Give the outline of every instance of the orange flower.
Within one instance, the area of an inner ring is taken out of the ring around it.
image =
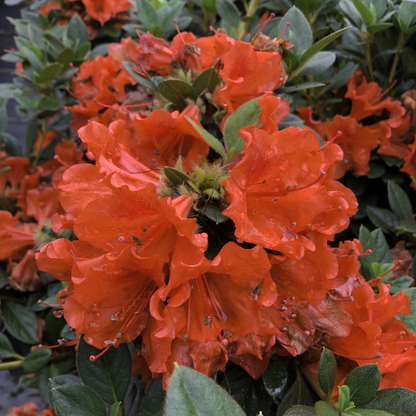
[[[13,407],[8,409],[7,414],[6,416],[38,416],[38,411],[37,413],[38,407],[36,403],[32,401],[29,401],[23,405],[19,407]]]
[[[19,221],[19,214],[14,217],[7,211],[0,211],[0,260],[5,260],[13,258],[19,254],[24,253],[25,250],[33,246],[35,242],[34,233],[36,226],[35,224],[27,224]]]
[[[11,274],[8,278],[11,286],[16,290],[24,292],[27,291],[36,291],[40,289],[43,285],[39,277],[37,270],[34,250],[28,250],[25,254],[22,260],[17,264],[13,264],[11,268]]]
[[[15,190],[19,188],[20,183],[24,176],[28,173],[30,168],[30,164],[29,159],[21,157],[7,157],[0,160],[0,169],[4,170],[0,174],[0,185],[1,183],[4,191],[7,182],[9,182],[11,189]]]
[[[113,17],[120,13],[127,11],[131,6],[128,0],[82,0],[82,2],[85,6],[88,14],[90,16],[94,19],[100,22],[101,26]]]
[[[241,105],[248,101],[258,97],[267,91],[272,91],[277,88],[282,81],[280,77],[281,65],[281,55],[274,52],[258,52],[254,51],[252,45],[244,42],[237,41],[223,57],[223,68],[218,72],[225,84],[221,89],[216,91],[213,98],[213,101],[225,108],[227,112],[231,114]]]
[[[357,204],[351,191],[327,177],[327,172],[334,160],[338,160],[343,156],[337,145],[328,145],[324,154],[320,149],[316,135],[310,129],[289,128],[269,134],[252,126],[240,129],[240,135],[245,140],[244,157],[230,173],[231,177],[223,182],[231,200],[231,205],[222,213],[234,220],[238,240],[260,245],[266,248],[279,251],[295,259],[299,259],[304,256],[305,250],[314,250],[314,243],[302,234],[309,230],[314,230],[330,236],[346,228],[349,222],[349,217],[355,213]]]
[[[59,3],[52,1],[47,4],[41,7],[40,10],[39,14],[44,16],[48,17],[49,11],[53,9],[60,9],[61,7],[61,5]]]
[[[147,118],[141,119],[139,118],[134,121],[132,127],[136,136],[131,142],[131,146],[134,150],[139,160],[151,169],[167,166],[175,166],[176,162],[179,158],[183,158],[183,167],[187,172],[203,157],[208,155],[209,147],[206,143],[184,117],[189,117],[199,124],[199,110],[196,105],[190,104],[180,113],[176,111],[169,113],[163,110],[155,110]]]
[[[335,162],[336,164],[335,179],[339,179],[343,177],[346,171],[353,170],[356,176],[363,176],[368,172],[369,168],[368,164],[370,159],[371,151],[375,149],[379,143],[379,133],[370,129],[369,127],[363,127],[351,116],[345,117],[338,115],[335,116],[333,121],[319,122],[313,120],[311,107],[300,107],[297,110],[306,125],[314,129],[325,141],[329,141],[336,136],[337,132],[341,132],[340,136],[334,142],[340,146],[344,153],[344,158],[340,161]]]
[[[410,151],[408,155],[406,156],[404,160],[404,166],[399,170],[406,173],[412,178],[416,178],[416,140],[412,144],[408,146]],[[414,189],[416,189],[416,186],[413,180],[411,184]],[[416,139],[416,134],[415,133],[415,137]]]

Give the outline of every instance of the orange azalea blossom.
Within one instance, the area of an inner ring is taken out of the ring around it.
[[[23,254],[27,249],[33,247],[35,240],[34,234],[36,229],[36,225],[32,223],[22,223],[19,219],[19,214],[13,217],[11,213],[7,211],[0,211],[0,260],[5,260],[12,259],[19,255]]]
[[[22,179],[26,175],[31,171],[29,159],[21,157],[6,157],[4,158],[0,158],[0,169],[3,170],[0,174],[0,190],[5,190],[8,182],[11,189],[14,190],[18,189]]]
[[[52,408],[47,409],[42,411],[43,412],[38,412],[38,406],[35,402],[31,401],[29,401],[19,407],[15,406],[8,409],[6,416],[56,416],[56,414]]]
[[[345,154],[343,159],[335,162],[336,170],[335,175],[335,179],[339,179],[343,177],[346,171],[352,170],[356,176],[363,176],[368,172],[369,168],[368,164],[370,159],[371,151],[375,149],[379,143],[379,132],[370,130],[370,127],[362,127],[352,116],[344,117],[336,114],[333,121],[320,122],[312,120],[312,107],[299,107],[297,111],[307,126],[313,128],[325,141],[329,141],[336,135],[338,131],[342,133],[335,141],[341,148]]]
[[[412,178],[416,178],[416,139],[415,140],[409,147],[410,153],[405,157],[404,161],[404,166],[399,170],[406,173]],[[415,189],[416,189],[416,185],[412,180],[411,186]],[[414,133],[415,137],[416,138],[416,133],[415,135]]]
[[[137,83],[124,68],[121,63],[110,56],[97,56],[94,60],[85,62],[81,65],[77,76],[72,78],[72,86],[75,96],[80,100],[80,104],[65,108],[74,114],[71,120],[71,127],[75,130],[85,125],[88,121],[93,120],[108,125],[116,118],[118,112],[117,108],[108,108],[102,105],[112,106],[115,104],[121,104],[126,100],[125,85],[136,85]]]
[[[100,22],[101,26],[106,22],[119,13],[126,12],[131,6],[128,0],[82,0],[82,3],[85,5],[86,11],[91,18]],[[76,0],[68,0],[71,1],[78,1]]]
[[[48,17],[49,11],[53,9],[60,9],[61,7],[61,5],[59,3],[52,1],[47,4],[41,7],[40,10],[39,14],[44,16]]]
[[[255,51],[251,44],[239,41],[237,41],[223,57],[222,62],[223,66],[219,73],[225,84],[223,87],[215,92],[213,98],[214,102],[226,109],[227,113],[231,114],[240,106],[244,103],[260,96],[265,92],[275,90],[284,80],[280,77],[281,69],[281,55],[275,52],[269,52]]]
[[[9,282],[13,289],[24,292],[27,291],[36,291],[40,289],[43,285],[39,277],[35,257],[35,250],[28,250],[25,254],[22,260],[17,264],[13,263],[9,268],[12,274],[8,278]]]
[[[306,250],[315,250],[315,244],[303,234],[310,230],[319,232],[330,237],[348,226],[350,216],[356,212],[357,202],[352,192],[336,181],[332,180],[332,168],[333,162],[342,158],[342,152],[337,145],[331,144],[327,146],[324,153],[320,150],[317,136],[309,129],[289,128],[269,134],[253,126],[240,129],[239,133],[245,142],[243,159],[230,172],[230,178],[223,183],[231,201],[230,205],[223,213],[234,221],[238,240],[260,245],[266,248],[279,251],[295,259],[303,258]]]
[[[161,110],[155,110],[146,118],[142,119],[138,117],[132,125],[135,134],[130,143],[132,151],[134,151],[140,161],[151,169],[167,166],[175,166],[176,162],[179,158],[183,158],[182,163],[185,171],[190,171],[194,164],[200,162],[201,157],[208,156],[209,146],[184,117],[189,117],[200,125],[198,118],[199,114],[199,108],[195,105],[190,103],[180,114],[177,110],[171,113]]]

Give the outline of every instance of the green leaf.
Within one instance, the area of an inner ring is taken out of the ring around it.
[[[284,415],[287,410],[293,406],[300,405],[313,405],[313,400],[310,392],[301,374],[297,372],[297,376],[296,380],[282,400],[278,409],[276,416],[280,416]]]
[[[410,201],[405,192],[401,189],[399,185],[389,180],[388,185],[388,196],[389,202],[393,212],[396,214],[399,219],[403,219],[412,220],[412,207]]]
[[[410,288],[403,290],[403,292],[410,297],[410,301],[411,311],[408,315],[401,314],[395,317],[398,319],[400,319],[408,330],[414,333],[416,333],[416,288]]]
[[[166,177],[174,186],[178,186],[179,185],[184,184],[190,181],[190,178],[185,174],[177,169],[166,166],[167,167],[164,167],[163,171]]]
[[[77,15],[79,14],[74,14],[69,23],[67,29],[67,36],[73,43],[74,46],[78,40],[78,45],[83,45],[89,42],[89,37],[88,30],[82,19]]]
[[[2,333],[0,333],[0,359],[11,358],[12,358],[16,357],[16,353],[15,353],[11,344],[7,337]]]
[[[194,121],[188,117],[185,117],[188,121],[198,133],[199,133],[209,146],[213,148],[216,152],[222,156],[224,160],[226,159],[226,155],[225,150],[223,146],[220,141],[210,134],[204,129],[200,126]]]
[[[1,106],[0,109],[0,136],[7,128],[8,122],[8,118],[7,109],[5,106]],[[1,99],[0,97],[0,100],[4,100],[8,101],[5,99]]]
[[[315,403],[315,406],[316,416],[338,416],[338,411],[335,407],[324,401],[319,401]]]
[[[358,11],[367,27],[374,24],[375,23],[375,19],[371,12],[365,5],[361,0],[351,0],[355,7]]]
[[[325,86],[325,84],[318,82],[306,82],[304,83],[303,83],[287,87],[279,88],[275,91],[275,93],[280,94],[285,94],[294,92],[307,89]]]
[[[388,245],[383,233],[380,229],[376,229],[371,232],[371,234],[374,240],[376,249],[375,253],[375,261],[379,263],[380,264],[391,263],[391,258]]]
[[[320,40],[313,45],[302,55],[300,63],[302,64],[308,60],[317,53],[323,49],[350,28],[350,26],[345,28],[344,28],[337,31],[331,34]]]
[[[414,221],[409,221],[403,220],[399,222],[398,228],[399,228],[411,233],[416,233],[416,222]]]
[[[283,59],[287,66],[286,70],[287,74],[290,74],[299,67],[299,60],[295,53],[290,49],[284,49],[283,52]]]
[[[159,83],[158,88],[160,94],[165,98],[171,102],[177,105],[182,109],[187,106],[186,98],[194,98],[195,94],[193,87],[185,81],[177,80],[166,80]]]
[[[221,84],[221,79],[218,73],[215,69],[211,67],[203,71],[195,80],[193,84],[193,88],[195,92],[194,99],[198,98],[201,94],[203,92],[206,90],[211,93],[215,92],[216,87]]]
[[[230,218],[222,214],[222,210],[216,205],[213,203],[209,202],[204,206],[199,209],[199,210],[202,214],[217,224],[225,222]]]
[[[281,20],[279,26],[279,32],[281,33],[286,26],[287,23],[290,23],[290,30],[295,36],[298,48],[296,52],[298,56],[304,51],[309,49],[312,44],[313,35],[311,29],[307,20],[301,11],[297,7],[292,7],[284,16]],[[289,31],[287,31],[282,35],[282,39],[288,39]]]
[[[40,371],[44,367],[45,367],[48,362],[52,352],[48,349],[40,349],[40,348],[33,351],[28,355],[24,358],[23,365],[24,369],[30,373],[36,373]]]
[[[64,384],[63,386],[59,386],[53,389],[53,400],[56,411],[59,416],[106,416],[107,414],[105,404],[97,393],[90,387],[80,384]]]
[[[345,409],[351,406],[349,406],[350,398],[350,390],[348,386],[346,385],[342,385],[344,386],[338,386],[339,392],[339,399],[338,404],[341,410],[347,410]]]
[[[283,415],[286,416],[316,416],[315,410],[313,407],[305,406],[295,406],[291,408]]]
[[[367,206],[367,213],[369,218],[374,225],[388,231],[390,231],[399,225],[399,220],[395,214],[388,210],[381,208],[371,206]]]
[[[374,34],[380,31],[385,30],[394,25],[391,23],[378,23],[380,24],[375,24],[367,27],[367,29],[370,34]]]
[[[160,26],[160,21],[156,10],[152,4],[147,0],[137,0],[136,5],[139,17],[141,22],[146,30],[150,30],[152,25],[155,26]]]
[[[69,48],[64,49],[58,56],[57,55],[56,62],[62,64],[63,68],[67,68],[71,62],[73,62],[75,58],[75,54],[72,48],[67,47]]]
[[[150,89],[157,92],[158,91],[157,86],[154,81],[139,74],[134,71],[132,67],[132,64],[128,62],[123,62],[123,66],[127,71],[138,83],[146,88]]]
[[[234,148],[234,154],[241,152],[244,147],[244,141],[238,133],[239,129],[246,126],[251,126],[259,122],[258,118],[262,111],[261,107],[258,104],[256,98],[240,106],[228,119],[224,128],[224,140],[228,150]]]
[[[343,68],[332,77],[331,82],[331,83],[327,85],[323,88],[322,93],[342,87],[351,77],[357,69],[358,65],[352,62],[348,62]]]
[[[130,382],[131,374],[132,362],[129,350],[126,344],[122,344],[117,348],[112,347],[101,356],[91,363],[90,358],[91,355],[98,355],[99,350],[86,343],[83,337],[80,340],[77,358],[77,366],[79,374],[84,383],[96,390],[103,400],[110,404],[124,400]]]
[[[357,409],[356,408],[349,410],[343,414],[347,415],[372,416],[393,416],[393,414],[391,413],[386,412],[378,410],[366,409]]]
[[[381,377],[380,371],[377,364],[368,364],[356,368],[350,372],[345,380],[344,384],[350,388],[350,400],[356,404],[364,403],[372,398],[376,393],[380,385]]]
[[[162,387],[162,379],[153,379],[144,397],[142,406],[140,416],[160,416],[163,414],[163,410],[165,399],[166,394]]]
[[[53,389],[59,386],[61,386],[67,384],[78,384],[76,383],[82,384],[82,380],[78,377],[71,375],[60,375],[55,377],[54,377],[49,380],[48,390],[48,394],[49,400],[52,406],[54,406],[53,399]]]
[[[413,26],[416,22],[416,4],[414,1],[410,0],[411,1],[404,1],[401,3],[398,16],[405,22],[411,17],[409,27]]]
[[[262,374],[262,378],[264,386],[269,395],[274,398],[281,394],[286,387],[288,382],[289,375],[288,371],[289,357],[272,357],[268,366],[264,373]]]
[[[175,364],[175,369],[170,382],[166,398],[165,413],[170,416],[195,415],[210,415],[233,416],[244,416],[243,412],[236,402],[220,387],[211,379],[192,369]]]
[[[28,156],[30,154],[37,139],[37,137],[40,126],[38,118],[35,115],[35,117],[29,120],[26,135],[26,148]]]
[[[39,105],[39,109],[45,110],[56,111],[63,108],[65,106],[65,102],[63,99],[57,98],[50,98],[45,96],[40,100]]]
[[[118,416],[122,414],[122,407],[121,409],[122,402],[116,402],[111,406],[110,415],[111,416]],[[120,414],[119,412],[120,410]]]
[[[5,307],[3,313],[5,326],[9,333],[22,342],[29,344],[35,344],[36,342],[37,320],[36,315],[23,306],[12,302],[8,302]]]
[[[335,53],[331,52],[318,52],[311,58],[303,64],[295,71],[296,75],[300,76],[305,75],[312,75],[324,72],[335,62],[336,57]]]
[[[102,44],[95,46],[91,51],[90,56],[89,54],[89,59],[93,60],[98,56],[104,56],[108,54],[108,45],[110,44]]]
[[[48,84],[49,85],[51,84],[51,80],[58,76],[63,68],[62,64],[56,63],[55,63],[44,68],[40,74],[39,75],[39,82]]]
[[[290,127],[297,127],[304,128],[305,126],[304,121],[298,117],[293,114],[289,113],[285,118],[285,119],[278,124],[279,129],[282,129]]]
[[[324,0],[324,1],[320,7],[319,10],[321,15],[322,14],[327,13],[331,11],[337,6],[340,1],[341,0]]]
[[[364,277],[368,280],[373,277],[372,272],[371,264],[376,262],[376,244],[372,235],[368,229],[361,224],[359,232],[359,240],[363,247],[364,251],[370,249],[374,252],[368,255],[362,256],[359,259]]]
[[[402,275],[394,280],[391,284],[390,289],[390,293],[393,295],[397,294],[398,292],[403,291],[408,288],[412,285],[414,281],[412,277],[406,275]]]
[[[379,390],[372,399],[365,403],[360,405],[359,408],[364,409],[369,409],[386,411],[398,416],[414,416],[416,413],[416,392],[402,388],[389,388],[387,389]]]
[[[77,50],[76,52],[75,59],[76,61],[80,61],[84,60],[85,55],[89,52],[91,48],[91,44],[90,42],[86,42],[86,43],[80,45]]]
[[[44,67],[44,64],[36,52],[35,53],[36,49],[35,47],[26,48],[26,46],[24,49],[24,53],[31,66],[33,67],[34,71],[38,73],[39,74],[41,73]]]
[[[335,385],[336,373],[337,366],[335,358],[333,353],[327,349],[323,348],[319,364],[318,373],[318,380],[320,385],[323,390],[327,395],[327,397],[331,397],[333,389]]]
[[[216,0],[216,2],[218,13],[223,20],[228,23],[233,27],[236,28],[239,26],[240,16],[239,12],[236,6],[231,1],[227,0]]]
[[[225,373],[226,379],[222,380],[221,385],[232,397],[241,407],[246,415],[256,415],[261,412],[266,415],[269,414],[270,408],[272,403],[272,399],[269,395],[264,387],[262,380],[255,380],[245,371],[240,367],[234,367],[233,369]]]
[[[44,32],[40,29],[36,27],[31,24],[28,24],[28,36],[30,41],[32,45],[41,50],[45,50],[45,44],[42,38],[43,38]]]

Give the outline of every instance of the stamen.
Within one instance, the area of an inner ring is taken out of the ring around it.
[[[60,309],[62,307],[60,306],[54,306],[44,303],[40,298],[37,302],[38,304],[48,307],[56,309]]]
[[[393,82],[387,90],[386,88],[386,92],[385,90],[378,99],[379,101],[383,97],[390,92],[397,82],[397,80],[394,80]]]
[[[57,342],[62,341],[57,345],[49,346],[45,346],[41,344],[38,345],[38,348],[41,349],[51,349],[60,347],[64,346],[67,347],[72,346],[77,344],[79,340],[77,339],[72,341],[60,340]]]
[[[180,31],[179,26],[178,28],[177,21],[175,20],[173,21],[177,31],[180,36],[181,39],[184,44],[186,44],[186,43],[183,37],[181,32]]]
[[[56,160],[64,166],[68,168],[70,168],[70,166],[64,162],[62,160],[58,155],[55,155],[54,158]]]
[[[337,132],[333,138],[325,143],[325,144],[321,146],[318,150],[319,151],[323,149],[328,145],[332,143],[338,138],[342,135],[342,133],[341,131],[337,131]],[[315,153],[318,151],[313,151],[315,152],[311,152],[311,153]]]
[[[138,34],[139,39],[141,39],[141,35],[139,31],[137,26],[134,26],[134,28],[136,32],[137,36]]]
[[[79,98],[71,91],[69,87],[66,87],[66,91],[72,96],[77,99]]]
[[[72,62],[70,63],[69,64],[70,67],[76,75],[79,76],[79,72],[75,67]]]
[[[385,276],[394,270],[398,267],[403,263],[403,260],[398,260],[397,264],[392,268],[390,270],[379,276],[377,277],[381,278]]]
[[[255,41],[266,25],[275,15],[276,14],[272,13],[271,14],[263,24],[255,36],[252,40],[251,42],[253,45]]]
[[[214,27],[212,25],[211,27],[210,25],[209,30],[212,31],[217,35],[218,35],[218,33]]]
[[[281,37],[290,25],[290,23],[287,23],[284,29],[283,30],[277,38],[278,39],[282,38]]]
[[[370,249],[369,249],[362,253],[354,254],[340,255],[336,254],[335,253],[336,257],[340,258],[353,257],[359,257],[372,254],[372,250]]]
[[[96,356],[92,355],[89,358],[90,361],[93,362],[104,354],[109,349],[111,345],[108,346],[104,349],[97,355]]]

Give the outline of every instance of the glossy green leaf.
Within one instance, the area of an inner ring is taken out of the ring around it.
[[[69,48],[65,48],[58,56],[57,55],[56,62],[61,64],[63,68],[67,68],[71,62],[73,62],[75,58],[75,54],[72,48],[67,47]]]
[[[89,59],[93,60],[94,59],[98,56],[104,56],[108,54],[108,45],[110,44],[101,44],[94,47],[89,55]]]
[[[393,414],[391,413],[378,410],[366,409],[358,409],[354,408],[342,413],[342,415],[355,416],[353,415],[362,416],[393,416]]]
[[[367,206],[367,213],[369,218],[374,225],[388,231],[393,229],[399,225],[399,220],[395,214],[388,210],[381,208],[371,206]]]
[[[226,157],[225,149],[224,148],[220,141],[210,134],[193,120],[188,117],[185,117],[188,121],[193,127],[202,137],[210,147],[211,147],[219,154],[225,159]]]
[[[167,179],[175,186],[177,186],[188,182],[190,179],[187,175],[180,171],[174,168],[166,166],[163,170],[164,173]]]
[[[268,366],[264,373],[262,374],[262,378],[264,386],[269,395],[273,398],[279,396],[283,392],[287,385],[289,377],[288,368],[289,361],[289,357],[278,357],[276,358],[272,357]]]
[[[71,375],[66,374],[68,375],[62,375],[56,376],[50,379],[49,381],[48,390],[48,394],[49,400],[52,406],[54,406],[53,399],[53,389],[59,386],[61,386],[65,384],[82,384],[82,380],[78,377]]]
[[[327,46],[340,36],[346,31],[350,29],[350,25],[349,27],[344,28],[337,31],[331,34],[320,40],[310,47],[302,56],[300,61],[301,65]]]
[[[162,386],[162,379],[153,379],[144,397],[142,406],[140,416],[162,416],[166,394]]]
[[[121,416],[122,414],[122,406],[121,408],[122,403],[120,402],[116,402],[111,406],[110,415],[111,416]]]
[[[333,406],[327,402],[323,401],[319,401],[315,403],[315,406],[316,416],[338,416],[339,414],[337,409]]]
[[[388,245],[383,233],[380,229],[376,229],[371,232],[371,234],[374,240],[375,246],[375,261],[379,263],[380,264],[391,263],[391,258]]]
[[[368,401],[357,407],[364,409],[371,409],[389,412],[396,416],[412,416],[416,415],[416,392],[402,388],[389,388],[380,390]]]
[[[381,24],[376,24],[368,26],[367,29],[370,34],[374,34],[380,31],[385,30],[394,25],[391,23],[379,23]]]
[[[341,0],[324,0],[322,4],[319,9],[319,10],[321,14],[330,12],[331,11],[337,6],[340,1]]]
[[[388,185],[388,195],[389,203],[393,211],[396,215],[400,219],[412,220],[412,207],[409,199],[405,192],[401,189],[399,185],[389,180]]]
[[[380,371],[377,364],[368,364],[356,368],[350,372],[345,380],[344,384],[350,388],[350,400],[356,404],[364,403],[372,398],[376,393],[380,385],[381,377]]]
[[[285,416],[316,416],[315,410],[313,407],[305,406],[294,406],[289,409],[284,415]]]
[[[351,407],[349,403],[350,401],[350,390],[348,386],[344,384],[343,386],[339,386],[338,389],[339,391],[338,404],[341,410],[346,410]]]
[[[257,98],[242,105],[227,119],[224,131],[224,140],[228,150],[234,148],[234,154],[242,151],[244,147],[244,141],[238,133],[239,129],[246,126],[251,126],[254,124],[259,122],[258,118],[262,111],[261,107],[257,104]]]
[[[147,0],[136,0],[136,5],[139,17],[141,22],[146,29],[146,30],[150,30],[152,25],[155,26],[160,26],[160,22],[157,11],[151,3]]]
[[[2,333],[0,333],[0,359],[11,358],[15,357],[16,355],[10,342],[6,336]]]
[[[49,65],[43,69],[41,73],[39,75],[39,81],[42,83],[50,84],[53,79],[59,75],[63,67],[60,63],[56,63],[55,64]]]
[[[283,52],[283,59],[287,66],[286,71],[289,75],[295,70],[298,68],[299,64],[299,60],[295,53],[290,49],[284,49]]]
[[[186,82],[179,80],[166,80],[159,83],[158,88],[160,94],[165,98],[171,102],[177,105],[182,109],[187,106],[187,98],[192,98],[196,95],[192,86]]]
[[[153,80],[152,82],[152,79],[147,78],[135,72],[132,67],[132,64],[128,62],[123,62],[123,66],[127,71],[138,83],[146,88],[150,89],[154,91],[158,91],[157,86]]]
[[[285,118],[285,119],[278,124],[279,130],[282,129],[290,127],[297,127],[304,128],[305,124],[303,120],[293,114],[289,113]]]
[[[27,129],[26,134],[26,149],[28,154],[30,154],[37,139],[38,129],[39,131],[40,126],[39,121],[37,117],[35,117],[29,120]]]
[[[290,93],[307,89],[324,86],[326,85],[320,82],[307,82],[303,83],[287,87],[279,88],[275,90],[275,93],[280,94],[287,93],[285,94]]]
[[[35,314],[22,305],[10,302],[8,302],[3,310],[4,322],[7,330],[17,339],[28,344],[36,344],[37,319]]]
[[[84,383],[97,391],[97,392],[105,402],[112,404],[119,401],[123,401],[130,383],[131,373],[131,358],[130,353],[126,344],[122,344],[117,348],[112,347],[101,356],[91,363],[90,356],[99,354],[101,351],[88,344],[81,337],[77,357],[77,366],[79,374]]]
[[[52,352],[48,349],[40,349],[40,348],[33,351],[28,355],[24,358],[23,365],[24,369],[30,373],[35,373],[40,371],[48,362]]]
[[[32,47],[28,48],[24,48],[24,53],[27,59],[34,70],[36,73],[40,74],[45,66],[41,59],[36,52],[36,48]]]
[[[63,108],[65,106],[65,102],[63,99],[57,98],[50,98],[45,96],[40,100],[39,105],[39,109],[45,110],[56,111]]]
[[[293,406],[300,405],[313,405],[313,399],[309,390],[301,374],[297,374],[296,380],[282,400],[278,408],[276,416],[283,416],[287,410]]]
[[[284,16],[281,20],[279,26],[279,31],[281,34],[284,28],[285,28],[287,23],[290,23],[290,30],[294,35],[296,39],[297,45],[297,55],[299,56],[303,51],[308,50],[311,46],[313,37],[311,29],[307,20],[301,11],[297,7],[292,7]],[[282,36],[283,39],[289,39],[289,31],[287,30]]]
[[[320,385],[322,389],[327,395],[327,397],[331,397],[332,391],[335,385],[336,372],[337,366],[335,358],[333,353],[327,349],[323,348],[319,364],[318,373],[318,380]]]
[[[331,52],[318,52],[296,70],[296,74],[300,76],[303,75],[312,75],[324,72],[335,62],[336,57],[335,53]]]
[[[374,24],[375,23],[375,19],[371,12],[365,5],[362,1],[363,0],[351,0],[355,7],[358,11],[367,27]]]
[[[411,221],[401,220],[399,223],[398,228],[402,229],[408,232],[415,233],[416,233],[416,223],[415,221]]]
[[[200,96],[202,92],[206,90],[211,93],[215,92],[216,87],[221,84],[221,79],[216,69],[211,67],[202,72],[195,80],[193,84],[193,88],[195,92],[195,99]]]
[[[402,275],[394,280],[391,284],[390,288],[390,292],[393,296],[399,292],[404,290],[408,288],[414,283],[414,279],[411,277],[406,275]]]
[[[235,401],[220,387],[211,379],[192,369],[175,364],[175,370],[172,376],[167,393],[165,411],[168,416],[195,415],[243,416],[244,413]]]
[[[216,223],[217,224],[222,223],[230,219],[222,214],[222,210],[216,205],[214,203],[208,202],[206,205],[200,208],[200,211],[203,216],[205,216]]]
[[[365,226],[361,225],[359,232],[359,239],[364,251],[371,249],[374,253],[363,256],[362,255],[359,259],[364,277],[368,280],[372,278],[372,271],[371,264],[376,262],[376,252],[377,248],[373,237],[370,232]]]
[[[216,0],[216,4],[218,13],[222,19],[236,29],[238,27],[240,19],[240,15],[237,8],[232,1],[226,0]]]
[[[106,416],[107,414],[105,404],[98,394],[90,387],[80,384],[64,384],[64,385],[53,388],[53,400],[56,411],[59,416]]]
[[[68,25],[67,31],[67,35],[69,39],[71,39],[74,45],[77,41],[79,45],[83,45],[89,42],[89,37],[88,30],[82,19],[77,15],[79,14],[74,14],[70,21]]]
[[[410,27],[416,24],[416,4],[413,0],[409,0],[407,1],[403,1],[400,6],[399,11],[399,16],[405,23],[411,16],[409,27]]]

